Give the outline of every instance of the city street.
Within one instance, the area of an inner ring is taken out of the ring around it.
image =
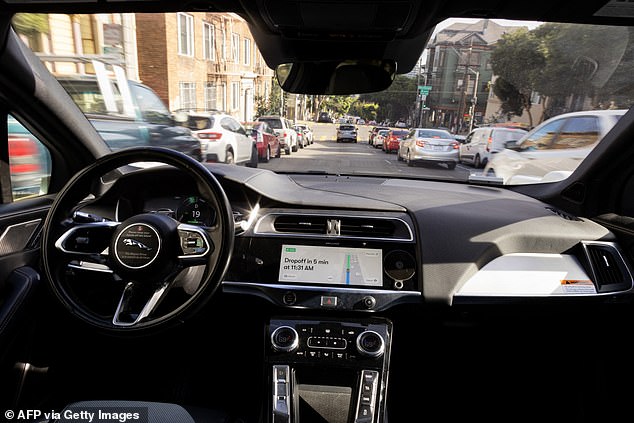
[[[388,154],[368,144],[368,136],[371,126],[359,125],[358,143],[336,143],[336,124],[319,123],[309,122],[314,134],[314,143],[289,155],[283,155],[278,159],[271,159],[269,163],[259,163],[258,167],[278,172],[323,172],[331,174],[368,174],[402,176],[412,176],[422,178],[432,178],[466,180],[473,169],[460,164],[453,170],[449,170],[446,166],[433,164],[408,167],[406,163],[398,160],[395,153]]]

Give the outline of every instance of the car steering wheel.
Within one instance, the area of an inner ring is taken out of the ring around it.
[[[136,332],[147,329],[167,326],[179,322],[204,305],[220,284],[228,267],[233,249],[234,225],[230,204],[223,189],[211,172],[200,163],[185,155],[165,148],[144,147],[120,150],[104,156],[72,177],[55,198],[44,224],[42,239],[42,267],[53,291],[65,307],[82,320],[94,326],[114,332]],[[158,162],[175,167],[190,176],[200,195],[217,212],[215,222],[209,227],[181,223],[168,215],[160,213],[140,213],[120,222],[95,217],[79,210],[98,200],[107,190],[113,175],[125,166],[137,162]],[[183,283],[186,278],[187,289],[173,289]]]

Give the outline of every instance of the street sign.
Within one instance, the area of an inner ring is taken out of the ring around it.
[[[419,94],[422,95],[427,96],[431,90],[432,88],[432,86],[420,86],[419,84],[418,88]]]

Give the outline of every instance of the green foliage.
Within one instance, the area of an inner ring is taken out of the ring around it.
[[[329,96],[321,101],[320,106],[322,110],[329,110],[337,116],[347,115],[352,105],[357,99],[356,97],[352,96]]]
[[[524,108],[525,100],[522,95],[517,89],[514,84],[510,83],[502,77],[498,77],[492,87],[494,93],[502,102],[500,112],[508,117],[513,115],[520,116],[522,115]]]
[[[255,112],[256,116],[273,115],[279,114],[281,109],[282,91],[280,87],[274,78],[272,86],[271,92],[268,99],[261,96],[255,96]]]
[[[376,120],[382,121],[385,120],[395,121],[401,119],[407,120],[412,115],[415,105],[417,97],[417,82],[415,78],[408,77],[404,75],[397,75],[391,86],[387,90],[380,92],[360,95],[360,100],[369,103],[373,103],[378,105]]]
[[[19,13],[14,16],[12,20],[12,24],[16,32],[30,36],[40,33],[49,33],[48,14]]]
[[[349,111],[349,115],[358,116],[367,121],[373,120],[377,120],[377,112],[379,109],[379,105],[376,103],[371,103],[360,101],[355,101],[352,105]]]

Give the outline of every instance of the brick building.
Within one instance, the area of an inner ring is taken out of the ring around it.
[[[270,93],[273,71],[267,67],[255,44],[246,22],[237,15],[229,13],[198,13],[137,14],[136,18],[139,70],[140,79],[155,90],[172,111],[183,109],[216,109],[225,111],[243,122],[254,118],[254,104],[257,97],[267,98]]]

